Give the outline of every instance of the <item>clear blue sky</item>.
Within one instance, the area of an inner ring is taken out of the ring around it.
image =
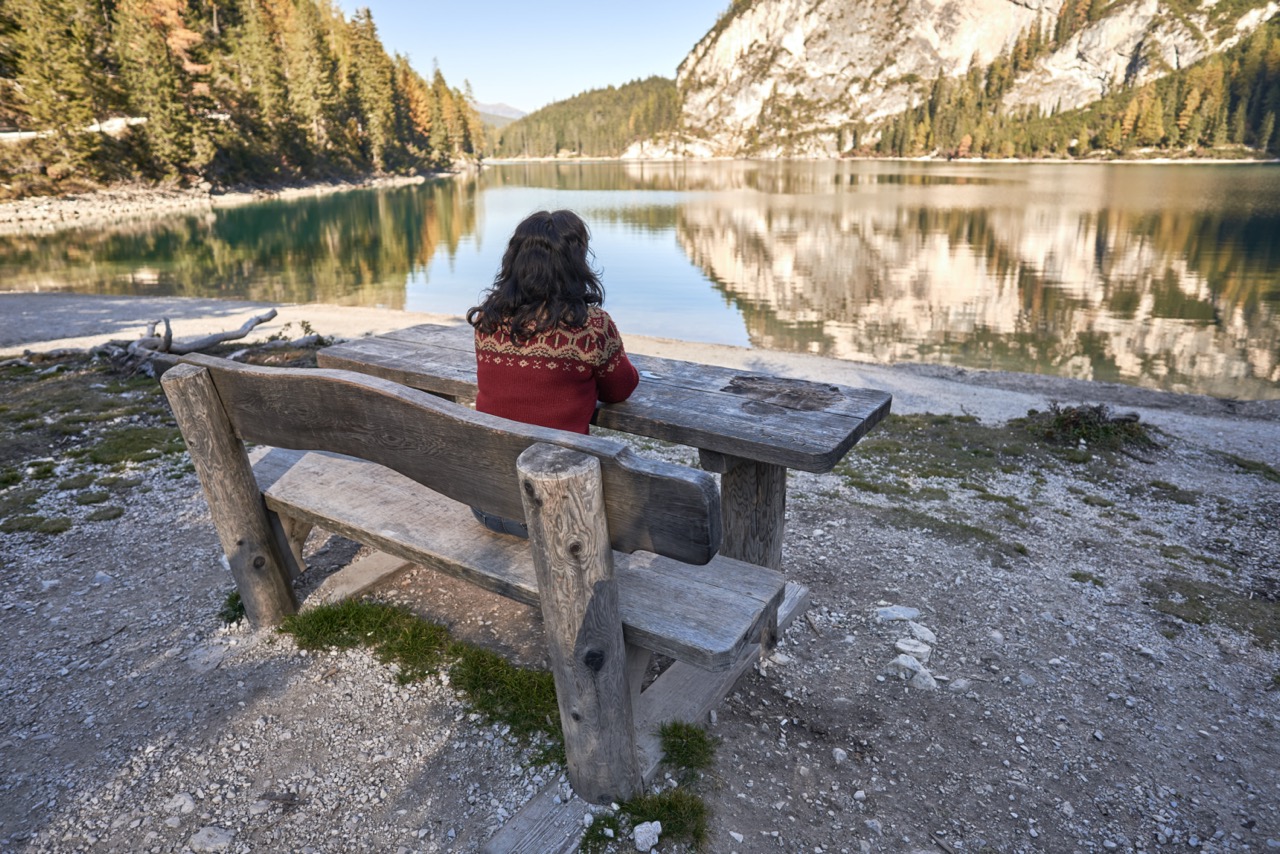
[[[503,102],[527,112],[590,89],[619,84],[656,74],[674,78],[677,65],[729,5],[729,0],[649,0],[643,4],[616,0],[540,2],[494,0],[338,0],[347,15],[366,5],[371,10],[385,49],[406,55],[419,73],[429,77],[435,58],[450,85],[460,88],[469,79],[477,101],[489,104]]]

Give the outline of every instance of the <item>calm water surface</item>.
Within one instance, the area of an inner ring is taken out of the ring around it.
[[[519,219],[537,208],[571,207],[587,218],[608,294],[607,306],[625,332],[884,362],[914,361],[1044,373],[1249,399],[1280,397],[1280,167],[1239,166],[726,162],[661,164],[513,164],[489,166],[477,177],[441,180],[417,186],[257,204],[107,230],[0,239],[0,290],[62,289],[108,294],[171,294],[368,305],[453,314],[463,313],[492,279],[507,239]]]

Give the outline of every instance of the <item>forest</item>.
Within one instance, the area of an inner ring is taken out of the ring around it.
[[[858,153],[907,156],[935,153],[961,157],[974,156],[1003,157],[1124,156],[1141,149],[1163,152],[1243,149],[1280,155],[1280,133],[1275,132],[1280,106],[1280,20],[1271,20],[1233,48],[1139,87],[1125,87],[1082,109],[1058,112],[1001,112],[998,105],[1018,74],[1029,69],[1036,57],[1052,50],[1087,19],[1072,10],[1089,8],[1088,0],[1069,0],[1053,30],[1034,28],[1023,34],[1007,53],[985,68],[973,68],[963,78],[937,78],[919,104],[877,127],[855,126],[846,129],[845,146]]]
[[[414,173],[441,169],[483,155],[486,133],[466,91],[450,86],[438,67],[425,79],[402,55],[387,55],[367,8],[348,18],[331,0],[6,0],[0,7],[0,130],[28,132],[21,141],[0,144],[0,197],[75,191],[76,187],[138,179],[220,187],[273,185],[307,179]]]
[[[679,94],[674,81],[657,75],[618,86],[592,90],[547,106],[503,128],[494,153],[501,157],[553,157],[565,153],[579,156],[604,157],[621,155],[631,143],[674,131],[678,126],[681,107]]]

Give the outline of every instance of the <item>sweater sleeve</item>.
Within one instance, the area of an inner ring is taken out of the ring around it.
[[[639,384],[639,374],[626,355],[620,335],[612,320],[606,313],[604,317],[603,346],[608,357],[594,368],[598,399],[606,403],[614,403],[626,400]]]

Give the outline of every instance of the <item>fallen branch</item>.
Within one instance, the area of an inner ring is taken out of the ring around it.
[[[262,314],[250,318],[237,330],[212,334],[189,342],[172,343],[168,322],[165,318],[166,334],[164,338],[164,346],[161,351],[180,355],[200,351],[224,342],[239,339],[244,337],[257,326],[276,317],[277,311],[273,308]]]

